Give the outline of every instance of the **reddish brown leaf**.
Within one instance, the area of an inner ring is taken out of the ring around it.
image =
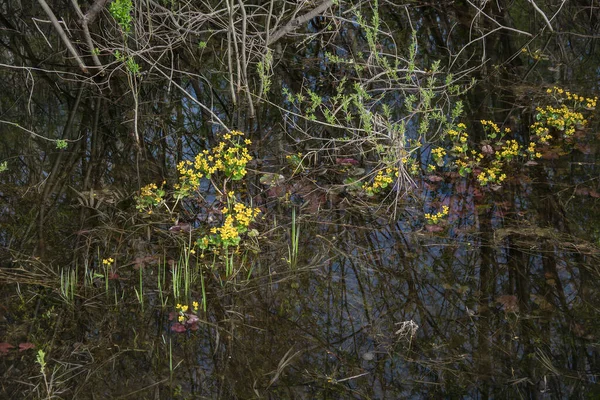
[[[359,161],[352,158],[337,158],[335,163],[343,166],[354,165],[358,165],[359,163]]]
[[[7,355],[10,349],[11,349],[15,347],[10,344],[5,342],[1,343],[0,344],[0,355]]]
[[[179,333],[182,333],[186,331],[187,329],[184,325],[179,323],[172,324],[171,331]]]
[[[24,342],[19,344],[19,352],[26,351],[26,350],[35,348],[35,345],[32,343],[28,342]]]
[[[439,182],[444,180],[444,178],[440,176],[436,175],[429,175],[428,177],[427,175],[427,180],[429,180],[431,182]]]
[[[277,186],[273,186],[268,189],[267,194],[270,197],[277,197],[277,198],[285,196],[286,193],[289,187],[289,185],[279,185]]]
[[[543,151],[542,156],[543,159],[550,160],[557,159],[559,158],[559,154],[557,150],[552,149],[548,149],[548,150]]]
[[[502,295],[497,298],[496,301],[502,305],[505,312],[518,312],[519,309],[518,304],[518,300],[516,296],[512,295]]]
[[[440,232],[444,230],[445,229],[441,226],[437,225],[426,225],[425,228],[428,232]]]
[[[585,328],[582,324],[576,323],[572,323],[571,326],[571,328],[574,334],[579,337],[584,337],[586,333]]]

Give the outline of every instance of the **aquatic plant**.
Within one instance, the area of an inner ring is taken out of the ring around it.
[[[294,269],[296,268],[298,259],[299,246],[300,228],[298,224],[296,211],[296,207],[292,207],[292,215],[290,237],[290,243],[288,246],[288,262],[291,268]]]
[[[427,223],[428,224],[432,225],[436,225],[442,221],[449,213],[449,207],[445,205],[443,207],[442,205],[442,210],[436,213],[425,213],[424,216]]]
[[[73,304],[76,290],[77,282],[77,273],[76,269],[61,269],[60,276],[60,294],[63,300],[68,304]]]
[[[388,168],[379,170],[375,175],[372,182],[365,182],[362,187],[367,196],[372,196],[380,193],[384,190],[390,187],[395,180],[399,177],[399,172],[397,168],[386,167]]]
[[[577,111],[583,108],[587,110],[591,110],[595,109],[598,98],[587,98],[555,86],[546,90],[547,92],[558,106],[548,105],[541,107],[536,107],[535,121],[530,127],[532,134],[536,136],[540,144],[549,144],[551,140],[560,138],[567,139],[574,135],[577,129],[582,129],[587,123],[587,121],[581,112]]]
[[[174,321],[170,329],[174,332],[182,333],[188,330],[194,331],[198,329],[198,325],[200,320],[197,314],[199,310],[199,303],[193,300],[191,309],[187,304],[183,304],[179,303],[175,306],[175,312],[169,315],[169,320]]]
[[[248,139],[241,139],[245,135],[239,131],[232,131],[223,135],[221,140],[216,146],[209,150],[207,149],[196,155],[193,161],[188,160],[182,161],[176,166],[179,173],[179,182],[174,186],[176,190],[175,195],[178,198],[183,198],[188,196],[199,189],[200,183],[202,178],[206,178],[212,182],[215,189],[224,194],[227,190],[226,185],[229,180],[238,181],[242,179],[247,174],[246,165],[252,158],[249,154],[247,146],[253,143]],[[215,179],[214,175],[218,175],[220,172],[221,176],[219,181]]]
[[[177,166],[178,178],[171,191],[167,192],[164,188],[165,183],[159,187],[152,183],[144,186],[136,198],[138,210],[151,215],[157,208],[163,208],[171,215],[175,214],[179,207],[200,206],[206,214],[210,214],[210,223],[194,226],[190,224],[182,231],[179,223],[172,227],[171,232],[187,232],[187,238],[181,244],[181,238],[177,238],[178,246],[182,246],[179,259],[171,262],[171,274],[173,297],[177,300],[189,298],[192,286],[200,278],[203,299],[205,299],[205,284],[202,263],[198,261],[211,253],[213,259],[222,261],[225,277],[230,278],[243,266],[235,259],[238,254],[237,249],[260,212],[259,208],[244,203],[242,195],[236,193],[236,183],[247,175],[247,163],[252,159],[247,148],[252,144],[250,139],[244,138],[244,133],[237,131],[232,131],[222,135],[221,139],[214,147],[201,151],[190,160],[181,161]],[[158,277],[159,288],[165,288],[165,270]],[[212,191],[216,192],[216,199],[209,203],[206,199],[206,194]],[[193,268],[190,258],[195,255],[197,268]],[[161,303],[164,307],[167,302],[161,293]],[[140,274],[140,290],[135,292],[141,293],[142,287]]]
[[[428,171],[434,171],[438,168],[446,168],[457,171],[461,177],[473,176],[480,186],[501,185],[507,178],[508,167],[515,165],[516,161],[534,160],[543,156],[541,146],[548,146],[552,139],[558,146],[558,138],[569,141],[577,129],[583,129],[588,122],[579,109],[593,110],[596,106],[597,98],[586,98],[554,86],[546,91],[552,101],[560,104],[556,106],[550,105],[536,107],[535,121],[529,128],[533,138],[525,144],[521,144],[508,127],[501,128],[494,122],[490,120],[480,120],[481,125],[486,135],[483,141],[477,144],[469,140],[469,136],[465,123],[459,123],[446,129],[444,133],[449,142],[446,146],[437,145],[430,150],[431,159],[432,163],[427,166]]]
[[[166,182],[163,181],[161,187],[157,187],[156,183],[151,183],[145,186],[140,189],[140,194],[136,198],[136,209],[139,211],[144,211],[148,213],[148,214],[152,214],[153,208],[157,206],[163,202],[166,193],[163,187]]]

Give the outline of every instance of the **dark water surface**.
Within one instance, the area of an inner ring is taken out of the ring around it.
[[[600,195],[597,111],[586,109],[587,125],[579,127],[575,138],[547,147],[535,162],[518,161],[506,168],[507,178],[501,185],[480,186],[472,174],[462,178],[451,166],[429,171],[431,143],[439,139],[432,123],[430,135],[418,132],[424,110],[407,117],[407,99],[425,86],[435,60],[457,77],[462,94],[441,91],[432,109],[451,113],[449,104],[462,100],[465,112],[455,119],[469,126],[469,143],[479,151],[487,144],[479,119],[488,119],[512,130],[512,137],[527,147],[536,107],[543,105],[547,89],[557,85],[593,99],[599,92],[597,37],[599,14],[592,2],[537,2],[552,18],[553,33],[529,1],[483,5],[487,18],[470,2],[380,4],[383,35],[376,49],[410,59],[411,29],[415,29],[418,46],[406,88],[379,82],[380,66],[349,2],[304,22],[298,32],[273,44],[272,86],[267,97],[260,97],[257,54],[247,49],[250,79],[239,70],[230,76],[226,53],[228,21],[207,12],[221,5],[205,3],[180,21],[215,17],[197,30],[162,16],[179,15],[193,6],[171,1],[170,9],[151,2],[152,18],[136,8],[135,35],[107,34],[115,22],[106,11],[91,29],[106,73],[85,76],[72,58],[47,45],[42,32],[61,47],[51,25],[36,28],[33,18],[48,19],[43,11],[0,0],[0,80],[0,163],[7,162],[0,175],[0,393],[2,398],[129,399],[443,399],[600,399],[600,285]],[[150,214],[135,209],[140,186],[162,182],[170,193],[177,181],[176,164],[216,145],[226,128],[243,130],[252,141],[247,176],[231,185],[241,200],[262,210],[237,251],[213,253],[189,246],[223,218],[225,201],[205,178],[196,197],[180,203],[171,211],[158,207]],[[327,113],[298,108],[286,93],[322,93],[323,102],[334,99],[341,77],[364,83],[370,93],[384,93],[368,106],[390,105],[389,120],[406,122],[405,143],[422,143],[411,155],[419,166],[411,184],[394,183],[381,194],[370,197],[348,182],[355,174],[375,172],[377,133],[358,141],[359,121],[346,130],[325,122]],[[312,3],[274,5],[284,20],[314,9]],[[239,85],[234,100],[229,84],[239,78],[252,80],[253,111]],[[134,55],[143,72],[135,76],[124,59],[115,61],[114,49]],[[265,16],[252,18],[255,9],[265,13],[270,2],[246,2],[252,30]],[[365,71],[332,63],[331,54],[364,61]],[[423,215],[438,212],[445,205],[449,211],[439,224],[428,224]],[[55,4],[57,14],[76,20],[75,11]],[[356,4],[369,19],[375,12],[372,5]],[[179,323],[178,305],[188,305],[183,324]],[[257,32],[247,43],[251,50],[263,38]],[[351,146],[339,145],[345,134],[356,140]],[[81,50],[88,65],[92,65],[91,53]],[[301,167],[291,158],[300,153]],[[66,139],[66,150],[55,142]]]

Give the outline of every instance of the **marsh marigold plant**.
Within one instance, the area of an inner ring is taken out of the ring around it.
[[[221,141],[213,148],[204,150],[195,156],[193,160],[187,160],[180,162],[177,166],[179,178],[174,187],[175,204],[184,199],[195,199],[208,208],[203,199],[198,192],[203,179],[209,181],[215,190],[221,194],[223,201],[227,201],[227,206],[221,210],[223,219],[221,226],[206,227],[205,235],[200,237],[195,243],[202,251],[210,247],[226,247],[239,245],[242,234],[246,232],[259,213],[259,209],[248,206],[238,200],[232,187],[232,183],[245,177],[247,173],[246,164],[252,159],[246,147],[252,143],[241,131],[232,131],[223,135]],[[146,211],[151,215],[153,207],[163,204],[170,212],[176,207],[169,208],[165,201],[165,190],[152,183],[143,187],[140,194],[137,198],[137,208],[142,211]]]

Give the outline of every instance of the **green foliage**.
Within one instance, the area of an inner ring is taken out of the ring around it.
[[[257,65],[257,72],[261,81],[262,89],[261,95],[266,95],[269,91],[271,87],[272,81],[271,79],[272,75],[272,67],[273,59],[272,50],[268,49],[263,59]]]
[[[111,2],[109,7],[109,11],[113,17],[117,22],[125,34],[129,33],[131,29],[132,18],[131,14],[133,7],[131,0],[115,0]]]
[[[36,362],[40,367],[40,373],[45,376],[46,368],[46,362],[45,357],[46,353],[42,350],[44,349],[39,349],[36,356]]]
[[[119,51],[117,50],[114,54],[117,61],[119,61],[125,64],[127,71],[133,75],[139,75],[141,71],[141,67],[137,63],[132,56],[126,56]]]
[[[134,75],[139,75],[141,70],[140,66],[135,61],[130,55],[125,62],[128,71]]]
[[[286,88],[284,94],[295,115],[299,115],[308,121],[327,125],[338,129],[341,134],[337,137],[327,136],[327,151],[358,155],[372,164],[371,173],[359,179],[363,193],[370,197],[392,187],[394,181],[402,182],[398,188],[403,191],[403,185],[419,170],[419,162],[413,158],[421,146],[429,142],[443,140],[443,134],[462,113],[464,104],[454,98],[468,90],[468,86],[460,87],[456,79],[450,74],[444,75],[440,60],[433,61],[428,69],[418,66],[418,48],[416,31],[412,33],[408,53],[404,55],[394,54],[395,49],[382,29],[378,2],[370,2],[370,8],[355,11],[355,23],[363,33],[364,41],[357,41],[353,53],[326,50],[326,59],[331,68],[348,71],[341,80],[335,83],[334,94],[323,95],[313,87],[303,86],[301,91],[295,94]],[[410,135],[416,135],[416,140],[407,141],[407,128]],[[437,164],[444,165],[443,157],[438,157]],[[298,125],[299,130],[304,128]]]
[[[68,146],[68,145],[67,141],[62,139],[57,139],[55,143],[56,143],[56,148],[60,150],[63,150],[67,148]]]

